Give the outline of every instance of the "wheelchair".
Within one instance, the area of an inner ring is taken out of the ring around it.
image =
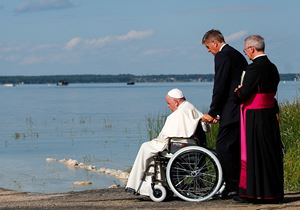
[[[146,170],[144,174],[143,180],[145,180],[146,176],[150,177],[151,187],[149,190],[150,199],[156,202],[160,202],[174,195],[186,201],[196,201],[198,202],[208,200],[214,195],[221,192],[224,185],[222,175],[222,169],[220,163],[215,154],[212,150],[208,149],[203,146],[199,146],[198,139],[192,138],[188,139],[176,138],[170,138],[169,141],[167,150],[159,153],[153,157],[153,160]]]

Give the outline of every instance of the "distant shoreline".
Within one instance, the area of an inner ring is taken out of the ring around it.
[[[176,74],[144,75],[123,74],[115,75],[108,75],[86,74],[81,75],[50,75],[28,76],[0,76],[0,84],[36,84],[56,84],[60,81],[65,81],[69,83],[133,83],[145,83],[168,82],[212,82],[214,78],[214,74]],[[281,81],[300,81],[300,73],[288,73],[286,74],[280,74]]]

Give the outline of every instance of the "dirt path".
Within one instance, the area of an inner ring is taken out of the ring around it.
[[[212,200],[204,202],[186,202],[175,198],[169,201],[158,203],[153,202],[147,198],[144,197],[134,196],[125,192],[123,188],[118,188],[116,189],[107,189],[93,190],[78,192],[48,194],[24,193],[0,189],[0,209],[70,209],[74,210],[81,209],[157,209],[189,209],[187,210],[196,209],[300,209],[300,193],[290,193],[285,196],[284,203],[275,205],[265,205],[259,204],[255,205],[251,204],[240,204],[230,200]]]

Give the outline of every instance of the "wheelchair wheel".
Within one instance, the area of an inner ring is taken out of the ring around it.
[[[212,152],[207,149],[197,146],[188,146],[177,151],[171,158],[168,163],[166,172],[167,180],[169,186],[172,191],[179,197],[184,200],[189,201],[203,201],[208,199],[214,195],[220,188],[222,183],[222,171],[220,163],[217,158]]]
[[[166,188],[161,185],[156,185],[152,188],[154,189],[150,188],[149,195],[152,201],[159,202],[163,201],[167,197],[167,193]]]

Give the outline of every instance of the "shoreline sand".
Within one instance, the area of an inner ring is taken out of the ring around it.
[[[57,193],[46,194],[40,193],[34,193],[18,192],[1,188],[0,189],[0,209],[70,209],[74,210],[81,209],[151,209],[190,209],[300,209],[300,192],[294,193],[286,193],[284,201],[282,204],[251,204],[237,203],[232,200],[211,200],[203,202],[189,202],[183,201],[177,198],[172,198],[171,200],[159,203],[151,201],[148,197],[135,196],[125,192],[124,188],[90,190],[77,192]]]

